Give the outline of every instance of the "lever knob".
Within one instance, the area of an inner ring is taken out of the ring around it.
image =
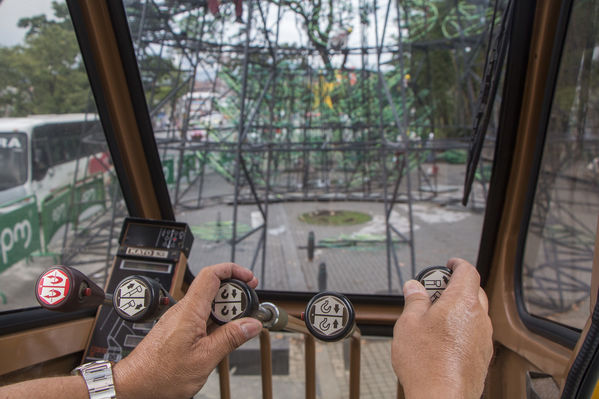
[[[54,266],[42,274],[38,279],[36,283],[36,298],[42,307],[51,310],[65,312],[81,309],[97,307],[105,302],[106,296],[103,290],[86,276],[78,270],[67,266]]]
[[[425,288],[430,298],[433,303],[439,298],[447,286],[452,274],[452,270],[444,266],[431,266],[421,271],[416,278]]]
[[[227,279],[222,281],[216,296],[212,303],[211,319],[218,324],[221,325],[240,318],[247,317],[255,317],[259,312],[259,300],[257,295],[254,290],[249,287],[246,283],[236,279]]]
[[[355,328],[355,311],[352,304],[344,295],[333,292],[323,292],[314,296],[307,305],[304,315],[304,319],[306,326],[312,335],[323,341],[336,341],[341,340],[351,335]]]
[[[114,292],[113,299],[113,305],[116,312],[122,319],[133,322],[143,322],[158,319],[175,301],[169,296],[167,292],[158,281],[142,275],[133,275],[122,280],[117,286]]]

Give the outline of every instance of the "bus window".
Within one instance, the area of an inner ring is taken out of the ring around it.
[[[42,180],[46,176],[48,169],[52,164],[51,159],[50,149],[48,145],[48,141],[46,137],[42,137],[38,131],[38,134],[34,135],[32,139],[32,166],[33,180],[38,181]]]
[[[27,136],[22,133],[0,133],[0,190],[4,190],[19,186],[26,182],[29,170],[28,165],[28,153]]]

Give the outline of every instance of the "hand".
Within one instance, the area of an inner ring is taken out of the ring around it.
[[[486,295],[480,286],[480,276],[472,265],[461,259],[453,258],[446,265],[454,271],[447,287],[439,299],[432,304],[423,286],[415,280],[407,281],[404,286],[405,307],[395,326],[392,347],[392,361],[394,370],[402,385],[406,398],[480,398],[482,393],[489,363],[493,352],[491,320],[488,315],[488,303]]]
[[[222,279],[235,278],[245,282],[254,289],[258,282],[251,271],[231,263],[224,263],[204,268],[194,280],[184,298],[165,313],[154,327],[131,354],[119,362],[114,369],[115,388],[119,399],[134,398],[189,398],[195,395],[205,383],[210,373],[226,355],[242,344],[260,333],[262,325],[258,320],[250,318],[239,319],[221,326],[208,333],[207,324],[211,310],[211,304],[218,291]]]

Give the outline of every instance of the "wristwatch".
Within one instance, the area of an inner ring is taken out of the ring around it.
[[[88,389],[90,399],[116,399],[116,395],[113,378],[112,368],[112,364],[110,361],[102,360],[84,364],[74,369],[70,374],[75,375],[80,374],[84,379]]]

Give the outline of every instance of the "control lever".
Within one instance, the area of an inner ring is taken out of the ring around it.
[[[333,292],[321,292],[313,297],[307,304],[303,318],[307,328],[311,334],[320,340],[332,342],[341,340],[350,336],[356,331],[355,312],[352,304],[344,295]]]
[[[54,266],[45,272],[39,277],[35,286],[35,290],[36,298],[42,307],[55,311],[67,312],[79,309],[96,307],[102,304],[111,304],[113,298],[109,295],[106,295],[105,292],[85,275],[78,270],[67,266]]]
[[[447,286],[452,274],[452,270],[444,266],[431,266],[421,271],[416,278],[424,287],[433,303],[439,298]]]
[[[275,331],[285,330],[289,331],[306,333],[305,328],[300,320],[288,315],[286,311],[272,303],[268,302],[260,303],[256,292],[244,282],[236,279],[226,279],[222,281],[216,296],[212,302],[211,319],[217,324],[222,325],[234,320],[246,317],[256,318],[262,322],[264,328]]]
[[[258,297],[254,290],[249,287],[246,283],[236,279],[226,279],[222,280],[217,294],[212,303],[211,317],[213,321],[220,325],[226,324],[231,321],[245,317],[253,317],[263,321],[271,317],[267,310],[261,309]]]
[[[118,284],[112,297],[112,303],[116,312],[122,319],[133,322],[144,322],[158,319],[168,308],[176,303],[176,302],[161,285],[158,281],[142,275],[134,275],[125,278]]]

